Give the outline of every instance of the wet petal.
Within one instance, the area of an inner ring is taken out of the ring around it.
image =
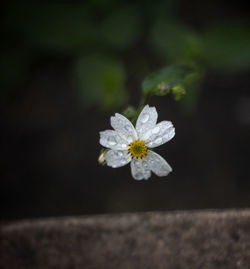
[[[145,142],[146,144],[149,148],[153,148],[161,145],[167,142],[173,138],[175,134],[175,129],[173,126],[172,122],[168,121],[163,121],[155,125],[156,126],[143,134],[142,138]]]
[[[110,150],[106,153],[105,158],[107,165],[112,167],[115,168],[123,166],[127,164],[131,161],[131,159],[130,155],[127,154],[127,149],[126,151],[118,150]]]
[[[165,176],[169,174],[172,170],[172,169],[168,163],[167,163],[165,159],[164,159],[158,154],[152,151],[149,151],[148,156],[148,163],[151,170],[158,176]]]
[[[127,141],[122,138],[116,131],[112,130],[108,130],[100,132],[100,144],[105,147],[108,148],[115,150],[124,150],[128,149],[127,142]]]
[[[148,163],[146,159],[140,160],[142,159],[135,160],[137,159],[133,159],[131,162],[131,172],[134,179],[139,180],[146,179],[150,178],[151,174],[150,168]]]
[[[122,115],[118,113],[116,113],[114,117],[113,115],[111,118],[111,126],[118,132],[120,136],[128,142],[128,144],[137,139],[137,134],[135,129],[133,125],[127,118]]]
[[[145,133],[149,130],[153,129],[154,128],[157,121],[158,115],[155,107],[150,107],[147,105],[146,105],[141,112],[137,120],[136,125],[136,130],[140,139],[143,135]]]

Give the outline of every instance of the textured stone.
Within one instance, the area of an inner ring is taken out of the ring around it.
[[[73,217],[19,222],[1,225],[0,240],[0,268],[7,269],[51,268],[55,269],[76,268],[113,268],[117,269],[150,268],[193,269],[200,268],[204,269],[211,268],[225,269],[250,268],[250,210],[237,210],[219,211],[201,211],[162,213],[150,213],[106,215],[83,217]]]

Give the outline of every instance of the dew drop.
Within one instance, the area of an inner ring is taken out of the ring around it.
[[[137,173],[136,171],[135,178],[136,178],[140,180],[141,179],[143,179],[143,173],[142,173],[138,171]]]
[[[128,136],[127,139],[128,142],[131,143],[133,142],[133,138],[130,136]]]
[[[145,161],[143,161],[142,164],[144,168],[147,168],[148,167],[148,163]]]
[[[118,151],[118,156],[121,157],[123,156],[123,153],[120,151]]]
[[[151,134],[151,132],[149,131],[147,132],[143,135],[143,139],[146,140],[150,138]]]
[[[125,125],[124,129],[129,132],[131,132],[132,131],[132,127],[129,125]]]
[[[154,164],[154,160],[150,159],[149,161],[152,166]]]
[[[108,138],[108,142],[110,146],[113,146],[117,144],[117,143],[116,139],[112,136]]]
[[[134,163],[136,167],[137,165],[137,167],[140,166],[140,163],[137,159]]]
[[[146,114],[143,114],[140,121],[143,123],[146,123],[149,119],[149,115],[145,113]]]
[[[162,142],[162,138],[160,137],[156,139],[155,142],[156,144],[160,144]]]
[[[153,134],[157,134],[160,130],[161,129],[157,126],[158,127],[153,128],[152,132]]]

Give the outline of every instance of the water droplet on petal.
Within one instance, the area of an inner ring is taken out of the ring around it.
[[[130,136],[128,136],[127,139],[128,142],[131,143],[133,142],[133,138]]]
[[[147,168],[148,167],[148,163],[145,161],[142,162],[143,167]]]
[[[158,127],[153,128],[152,132],[153,134],[157,134],[160,130],[161,129],[157,126]]]
[[[148,145],[148,147],[152,147],[153,143],[151,142],[149,142]]]
[[[144,134],[143,135],[143,139],[146,140],[150,138],[151,134],[151,132],[149,131]]]
[[[162,142],[162,138],[160,137],[156,139],[155,142],[156,144],[160,144]]]
[[[110,146],[113,146],[117,144],[117,142],[115,138],[115,137],[112,136],[108,138],[108,142]]]
[[[132,131],[132,127],[129,125],[125,125],[124,129],[129,132],[131,132]]]
[[[139,171],[137,173],[136,171],[135,177],[138,179],[143,179],[143,173]]]
[[[123,156],[123,153],[120,151],[118,151],[118,156],[121,157]]]
[[[140,163],[137,159],[134,163],[136,167],[137,165],[137,167],[140,166]]]
[[[149,119],[149,115],[145,113],[146,114],[143,114],[140,121],[143,123],[146,123]]]
[[[153,165],[154,164],[154,160],[152,159],[147,160],[149,161],[150,165]]]

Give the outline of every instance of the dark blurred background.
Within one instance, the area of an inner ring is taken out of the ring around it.
[[[0,74],[1,98],[1,149],[0,214],[2,220],[9,220],[58,216],[142,211],[241,207],[250,207],[250,49],[250,8],[243,2],[182,0],[142,1],[91,0],[85,1],[13,1],[5,2],[2,12],[2,30]],[[132,179],[129,166],[117,169],[100,166],[97,161],[100,149],[98,132],[110,128],[109,117],[115,112],[122,112],[127,104],[138,105],[141,94],[141,82],[147,75],[161,67],[179,63],[193,65],[199,73],[199,82],[186,89],[186,95],[177,103],[171,96],[153,97],[150,101],[150,105],[156,106],[159,113],[159,120],[172,120],[176,129],[176,136],[168,143],[156,149],[173,167],[173,172],[166,178],[151,177],[148,181],[136,181]]]

